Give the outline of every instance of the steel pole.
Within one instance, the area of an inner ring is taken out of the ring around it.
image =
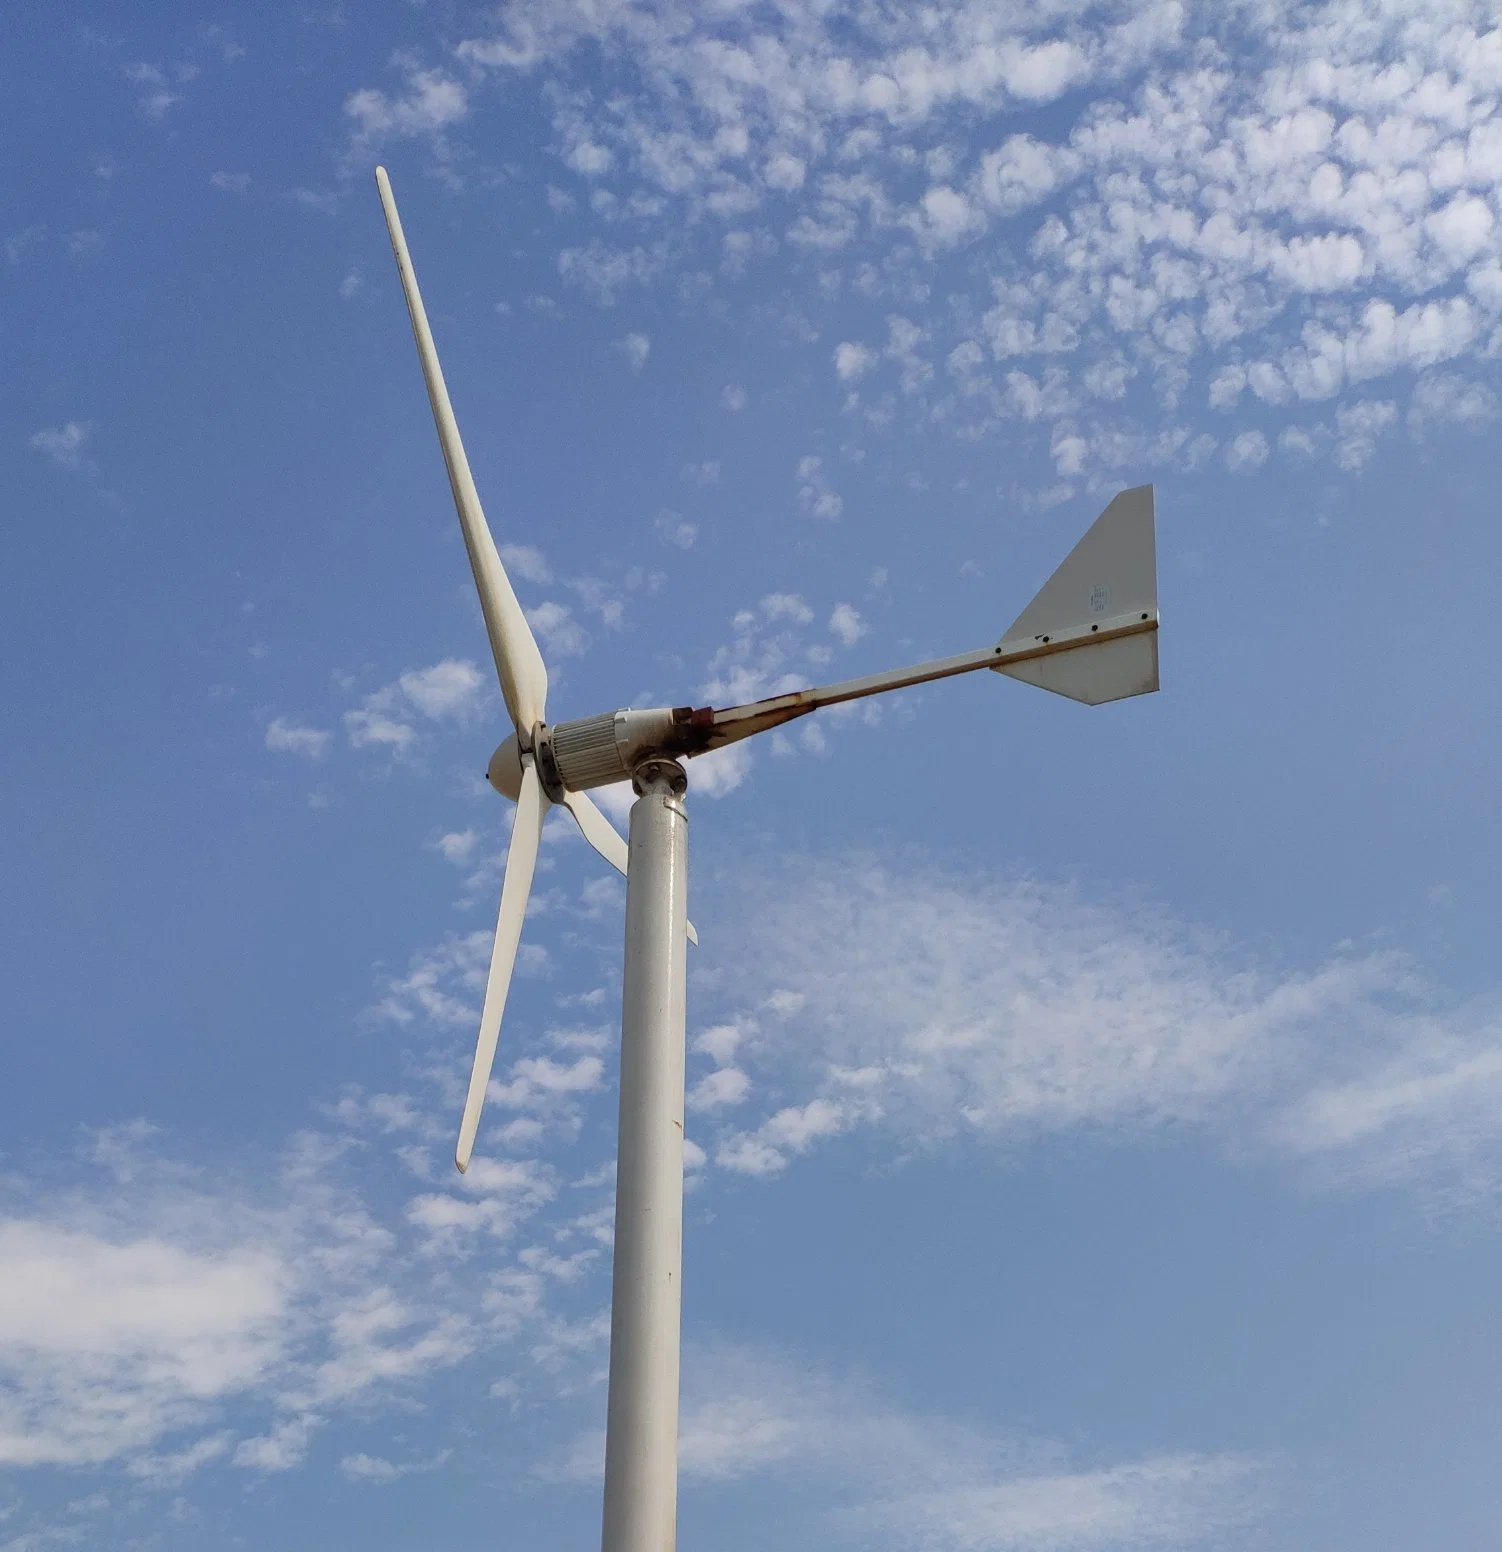
[[[673,760],[653,759],[638,768],[633,781],[639,795],[630,817],[612,1307],[602,1552],[672,1552],[675,1547],[682,1247],[687,852],[686,777]]]

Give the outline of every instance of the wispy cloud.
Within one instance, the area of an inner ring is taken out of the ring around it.
[[[12,1169],[0,1208],[0,1252],[10,1273],[0,1294],[0,1463],[13,1468],[90,1465],[123,1469],[142,1487],[179,1490],[189,1477],[212,1468],[278,1473],[302,1466],[323,1431],[391,1405],[405,1407],[441,1374],[470,1355],[530,1335],[539,1356],[511,1366],[519,1384],[546,1354],[548,1394],[578,1383],[561,1354],[589,1373],[599,1341],[590,1303],[579,1330],[548,1293],[575,1280],[599,1255],[597,1190],[575,1194],[538,1243],[528,1230],[557,1192],[551,1169],[527,1157],[477,1160],[478,1175],[452,1192],[434,1188],[425,1154],[428,1126],[405,1096],[349,1094],[331,1113],[332,1131],[292,1138],[270,1172],[220,1157],[211,1181],[165,1151],[166,1140],[142,1124],[101,1133],[78,1168],[51,1163],[45,1179]],[[544,1115],[598,1081],[598,1059],[582,1078],[579,1059],[512,1075],[537,1092],[510,1101]],[[479,1286],[458,1290],[430,1248],[446,1243],[451,1258],[478,1229],[493,1249]],[[433,1460],[383,1468],[371,1457],[354,1457],[345,1474],[374,1481],[430,1466]],[[351,1148],[363,1153],[359,1171],[348,1168]]]
[[[69,421],[61,427],[39,429],[29,439],[30,446],[50,459],[56,466],[69,472],[86,474],[93,471],[94,465],[84,450],[91,436],[92,427],[89,422]]]
[[[624,356],[633,372],[639,374],[645,366],[650,356],[650,338],[644,333],[633,331],[615,342],[614,348]]]
[[[154,1151],[148,1128],[128,1128],[102,1136],[95,1156],[108,1170],[64,1193],[13,1176],[9,1194],[24,1196],[29,1209],[0,1216],[0,1251],[12,1272],[0,1297],[0,1459],[12,1465],[124,1462],[137,1475],[166,1483],[221,1457],[268,1471],[297,1463],[315,1427],[358,1395],[415,1379],[455,1359],[473,1343],[465,1317],[408,1307],[388,1279],[406,1275],[387,1259],[397,1242],[349,1189],[336,1184],[338,1151],[328,1139],[298,1138],[287,1149],[278,1179],[204,1187]],[[258,1416],[271,1426],[239,1439],[223,1423]]]
[[[296,754],[315,761],[322,759],[327,753],[332,737],[328,731],[294,723],[279,716],[266,727],[265,742],[268,749]]]
[[[692,548],[698,536],[698,526],[671,509],[663,508],[653,522],[654,531],[662,542],[670,547],[685,550]]]
[[[144,62],[134,62],[123,67],[126,77],[138,90],[138,105],[147,118],[157,121],[164,119],[171,108],[181,101],[178,93],[174,91],[167,72],[159,66]],[[183,71],[176,74],[179,80],[184,78]],[[191,78],[191,68],[187,78]]]
[[[481,707],[488,683],[476,664],[466,659],[446,659],[427,668],[410,670],[365,698],[360,706],[344,713],[343,720],[349,742],[356,747],[378,747],[401,753],[412,749],[419,739],[418,719],[434,722],[467,721]]]
[[[440,147],[445,133],[469,115],[469,94],[464,84],[443,70],[419,68],[408,64],[403,67],[403,81],[397,90],[389,92],[374,88],[360,89],[345,100],[344,111],[352,126],[355,145],[365,151],[392,140],[420,138]]]
[[[901,1150],[969,1138],[1013,1143],[1062,1130],[1124,1140],[1168,1126],[1193,1124],[1235,1152],[1251,1147],[1349,1180],[1404,1181],[1426,1192],[1490,1192],[1502,1185],[1502,1158],[1490,1122],[1502,1100],[1502,1019],[1493,1005],[1449,1006],[1401,960],[1379,953],[1337,955],[1309,970],[1259,965],[1142,906],[1118,910],[1030,880],[1002,884],[846,855],[748,878],[738,919],[742,946],[719,1013],[738,1034],[732,1051],[708,1051],[712,1063],[747,1075],[734,1120],[721,1128],[713,1154],[723,1166],[748,1174],[776,1172],[818,1143],[857,1128],[885,1129]]]
[[[990,1434],[941,1416],[909,1413],[860,1380],[837,1376],[773,1350],[700,1345],[686,1353],[680,1460],[686,1495],[724,1494],[744,1484],[793,1504],[781,1526],[801,1543],[944,1552],[1033,1552],[1193,1545],[1264,1516],[1277,1492],[1268,1463],[1241,1456],[1172,1455],[1095,1468],[1076,1466],[1062,1449],[1045,1440]],[[553,1474],[580,1481],[597,1481],[602,1462],[601,1436],[589,1433],[553,1467]]]

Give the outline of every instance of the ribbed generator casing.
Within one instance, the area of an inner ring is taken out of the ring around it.
[[[552,730],[553,751],[559,774],[568,790],[580,790],[628,779],[631,773],[617,739],[617,722],[622,719],[622,713],[609,713],[573,722],[558,724]]]
[[[576,791],[629,779],[639,762],[653,752],[678,748],[682,739],[676,736],[678,714],[668,708],[638,710],[628,708],[573,722],[557,724],[549,732],[552,756],[559,778],[566,789]]]

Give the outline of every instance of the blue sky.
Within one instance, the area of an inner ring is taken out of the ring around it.
[[[1502,339],[1502,31],[1485,5],[1320,4],[588,5],[518,4],[32,10],[6,50],[0,614],[3,974],[10,993],[0,1090],[0,1547],[572,1547],[597,1537],[623,891],[565,823],[551,819],[474,1169],[450,1169],[510,812],[480,778],[505,725],[370,174],[389,166],[479,488],[549,662],[556,718],[636,704],[727,702],[993,642],[1116,489],[1157,485],[1164,693],[1093,710],[982,674],[803,723],[693,769],[689,1137],[681,1538],[685,1547],[848,1546],[883,1552],[1099,1552],[1119,1548],[1493,1549],[1500,1539],[1502,1036],[1497,959],[1497,388]]]

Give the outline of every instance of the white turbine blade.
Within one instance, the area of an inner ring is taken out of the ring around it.
[[[1158,690],[1157,605],[1153,487],[1144,485],[1118,494],[1005,634],[994,667],[1001,673],[1087,704],[1100,704]]]
[[[520,735],[529,735],[535,724],[545,719],[547,676],[542,656],[503,567],[480,502],[451,405],[386,169],[377,167],[376,179],[395,256],[447,471],[507,708]]]
[[[624,876],[628,870],[628,844],[585,791],[572,791],[565,794],[564,802],[576,821],[585,839],[600,856]]]
[[[575,819],[584,837],[596,852],[623,875],[628,873],[628,846],[626,840],[619,835],[610,821],[585,791],[566,792],[563,802]],[[698,938],[694,925],[690,921],[687,925],[687,938],[697,946]]]
[[[509,846],[498,917],[475,1055],[454,1159],[461,1174],[468,1168],[495,1055],[499,1031],[513,970],[537,857],[546,803],[535,767],[529,757],[525,762]]]

